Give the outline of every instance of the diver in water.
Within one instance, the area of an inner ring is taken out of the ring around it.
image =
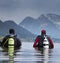
[[[14,40],[14,47],[18,48],[19,47],[21,46],[21,42],[17,37],[17,35],[15,35],[15,30],[13,29],[9,29],[9,35],[6,35],[3,39],[1,43],[2,48],[3,47],[6,47],[7,49],[8,45],[8,40],[11,36]]]
[[[49,38],[47,34],[46,36],[46,30],[43,29],[41,32],[41,33],[42,34],[37,36],[33,45],[33,47],[37,47],[42,48],[44,45],[45,47],[44,41],[45,39],[45,41],[48,40],[49,44],[49,48],[54,48],[54,45],[52,40],[50,37]],[[46,39],[46,38],[47,38],[48,39]],[[47,44],[48,46],[48,43]]]

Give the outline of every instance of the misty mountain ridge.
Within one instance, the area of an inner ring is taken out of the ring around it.
[[[15,29],[15,31],[18,37],[24,39],[29,39],[27,40],[31,39],[32,40],[35,36],[35,35],[31,33],[31,32],[18,25],[13,21],[9,20],[4,22],[0,21],[1,26],[0,24],[0,36],[4,36],[8,34],[10,28],[11,30],[11,28]]]
[[[55,21],[56,23],[56,21],[59,22],[60,22],[60,15],[54,14],[50,14],[52,13],[48,14],[47,13],[47,17]]]
[[[55,37],[55,38],[60,38],[60,35],[59,32],[60,32],[60,29],[56,25],[58,25],[54,23],[58,21],[53,21],[53,19],[52,18],[50,19],[49,18],[50,18],[48,15],[56,17],[55,20],[56,20],[57,17],[59,18],[59,16],[56,15],[56,14],[46,14],[46,15],[43,14],[39,17],[37,19],[31,18],[31,17],[27,17],[20,23],[20,26],[22,26],[24,28],[35,34],[39,35],[41,32],[42,29],[45,29],[47,31],[47,34],[53,37]],[[56,16],[57,16],[57,17]]]
[[[46,15],[46,17],[54,23],[57,27],[58,28],[60,29],[60,15],[54,14],[50,14],[52,13]]]
[[[60,38],[60,33],[59,35],[60,31],[59,27],[60,28],[58,25],[59,24],[57,24],[59,22],[60,22],[59,20],[60,18],[59,19],[60,15],[52,14],[47,14],[45,15],[43,14],[36,19],[32,18],[34,17],[29,17],[29,16],[24,19],[20,24],[16,24],[14,21],[10,20],[3,22],[0,20],[0,36],[8,35],[7,34],[8,32],[10,28],[11,28],[15,29],[16,33],[18,36],[18,37],[28,39],[35,39],[36,36],[41,34],[41,30],[44,29],[46,30],[47,34],[53,38]],[[57,19],[59,21],[56,21]],[[54,18],[55,18],[55,19],[54,20]],[[56,23],[55,22],[56,22],[58,22]]]

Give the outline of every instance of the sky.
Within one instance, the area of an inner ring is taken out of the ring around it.
[[[52,13],[59,14],[60,16],[60,0],[0,0],[0,20],[4,21],[3,22],[7,20],[13,20],[14,21],[18,24],[25,18],[28,16],[30,16],[36,19],[37,18],[42,14]]]

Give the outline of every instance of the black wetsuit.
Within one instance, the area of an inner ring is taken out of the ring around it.
[[[1,43],[1,46],[4,47],[8,47],[8,39],[12,36],[8,35],[4,37]],[[16,36],[16,35],[13,36],[14,42],[14,47],[20,47],[21,46],[21,42]]]

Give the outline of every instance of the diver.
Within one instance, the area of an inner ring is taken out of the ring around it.
[[[35,47],[44,48],[42,47],[49,44],[49,48],[54,48],[54,45],[52,39],[47,35],[46,34],[46,30],[42,29],[44,30],[41,30],[41,35],[39,35],[37,36],[33,45],[33,47]],[[44,39],[45,41],[47,40],[49,41],[44,44]],[[47,38],[47,39],[46,40],[46,38]],[[48,44],[48,42],[49,42],[49,43]]]
[[[11,36],[14,40],[14,46],[15,48],[19,48],[21,45],[21,39],[20,41],[17,37],[17,35],[15,35],[15,30],[13,29],[9,29],[9,35],[6,35],[3,39],[1,43],[1,46],[7,48],[8,46],[8,40]]]

